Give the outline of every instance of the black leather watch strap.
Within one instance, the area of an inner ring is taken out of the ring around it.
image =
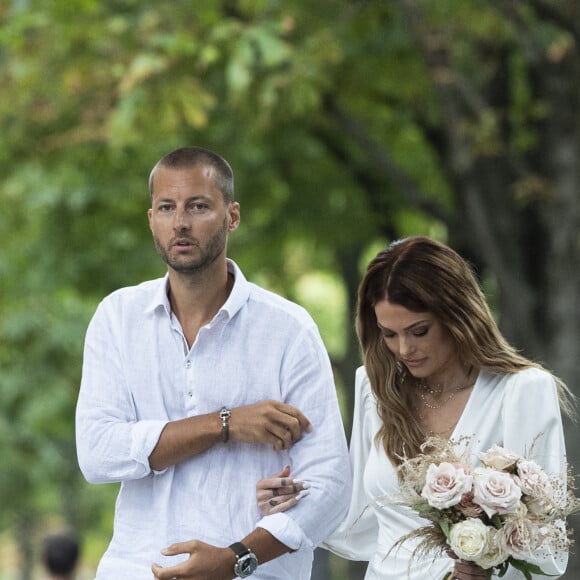
[[[240,542],[235,542],[229,546],[234,552],[238,557],[242,557],[250,552],[250,549]]]
[[[246,546],[240,542],[235,542],[229,546],[234,552],[236,556],[236,562],[234,565],[234,572],[238,578],[247,578],[253,574],[257,568],[258,562],[256,555]]]

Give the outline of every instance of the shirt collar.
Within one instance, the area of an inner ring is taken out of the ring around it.
[[[250,292],[250,285],[237,264],[232,259],[227,259],[227,269],[234,277],[234,284],[228,298],[224,304],[220,309],[216,317],[221,317],[223,311],[228,318],[232,318],[243,306],[247,302]],[[171,316],[171,307],[168,296],[169,275],[167,273],[163,278],[159,279],[159,283],[145,312],[152,312],[160,308],[164,310],[168,316]]]
[[[169,277],[168,273],[162,278],[160,278],[153,294],[151,300],[145,310],[146,313],[153,312],[158,309],[163,308],[169,317],[171,314],[171,308],[168,296]]]
[[[236,263],[232,260],[228,258],[227,263],[228,272],[234,276],[234,284],[228,298],[222,307],[219,312],[226,312],[229,318],[232,318],[244,305],[248,300],[250,293],[250,285],[249,283]]]

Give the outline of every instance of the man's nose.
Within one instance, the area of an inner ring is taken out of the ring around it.
[[[174,230],[181,230],[188,229],[189,225],[189,221],[188,218],[187,213],[184,209],[177,208],[174,215]]]

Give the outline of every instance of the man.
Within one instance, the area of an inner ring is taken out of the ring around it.
[[[158,162],[151,173],[149,221],[156,248],[169,269],[166,277],[114,292],[101,302],[87,330],[81,387],[77,408],[77,446],[80,467],[88,482],[121,482],[113,538],[97,570],[97,578],[110,580],[154,578],[228,579],[250,576],[265,579],[309,580],[313,548],[333,530],[344,515],[350,494],[349,460],[330,365],[316,326],[304,309],[246,281],[238,266],[226,257],[228,235],[240,226],[240,206],[234,199],[233,174],[227,161],[204,148],[188,147],[173,151]],[[295,476],[310,483],[310,506],[297,505],[293,512],[260,518],[255,501],[256,481],[288,465]]]

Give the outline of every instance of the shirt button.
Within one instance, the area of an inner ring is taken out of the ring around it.
[[[193,395],[192,391],[189,391],[188,394],[189,397],[191,398]]]
[[[191,363],[188,359],[185,364],[185,368],[189,369],[190,367],[191,369]]]

